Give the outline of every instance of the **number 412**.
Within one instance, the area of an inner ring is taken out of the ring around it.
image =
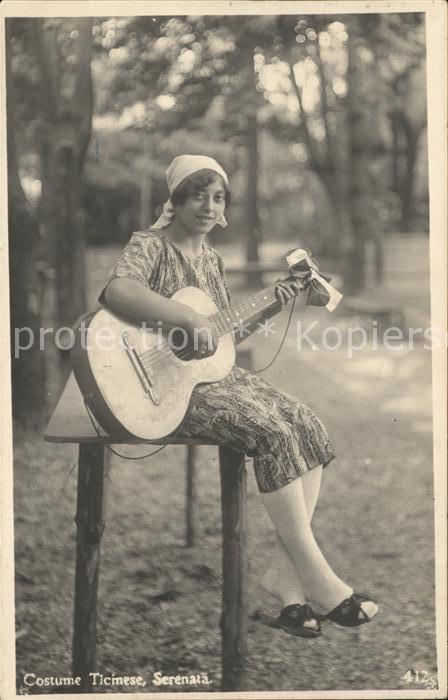
[[[408,670],[404,676],[400,679],[408,683],[423,684],[429,682],[429,672],[425,670]]]

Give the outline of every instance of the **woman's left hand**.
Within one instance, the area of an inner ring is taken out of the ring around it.
[[[283,307],[285,305],[295,297],[305,288],[303,284],[299,279],[295,278],[281,280],[276,283],[275,290],[277,298]]]

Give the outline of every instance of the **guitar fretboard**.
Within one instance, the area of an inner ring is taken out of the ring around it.
[[[268,287],[250,296],[236,305],[230,306],[228,310],[222,310],[209,317],[209,321],[213,323],[218,336],[222,336],[232,330],[240,328],[243,324],[247,323],[261,314],[267,312],[274,311],[274,307],[278,307],[279,302],[276,295],[274,287]]]

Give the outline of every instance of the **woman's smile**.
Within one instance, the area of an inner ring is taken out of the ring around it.
[[[223,214],[225,207],[225,191],[220,177],[218,177],[216,181],[211,183],[202,189],[196,194],[189,197],[184,204],[176,206],[176,220],[184,230],[193,233],[207,234],[213,227]]]

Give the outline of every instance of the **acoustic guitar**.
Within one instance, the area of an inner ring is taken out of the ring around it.
[[[162,334],[161,327],[138,325],[103,308],[81,319],[72,353],[74,373],[87,405],[96,420],[107,434],[129,439],[156,440],[167,436],[177,428],[186,414],[193,389],[197,384],[218,382],[230,372],[235,362],[235,348],[234,333],[260,318],[267,318],[282,310],[275,291],[275,285],[260,291],[226,310],[220,310],[206,293],[195,287],[186,287],[177,291],[171,298],[190,307],[207,318],[214,328],[219,341],[218,348],[213,355],[197,359],[192,357],[191,345],[182,334]],[[308,269],[296,270],[291,265],[287,279],[296,278],[302,281],[310,277]]]

